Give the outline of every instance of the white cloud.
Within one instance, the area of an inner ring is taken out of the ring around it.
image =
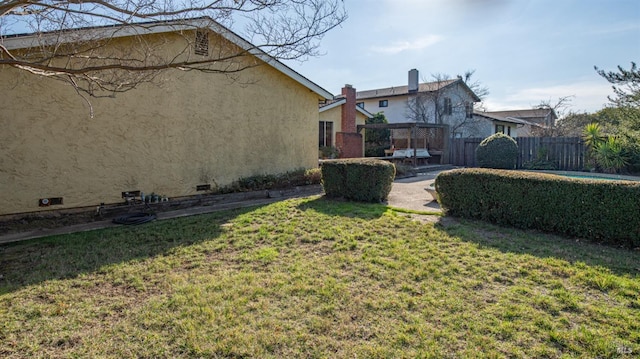
[[[592,82],[582,81],[569,84],[544,87],[524,88],[511,93],[503,97],[490,95],[485,101],[485,105],[489,111],[521,109],[531,108],[543,101],[556,102],[560,97],[572,96],[568,110],[579,112],[585,111],[590,112],[594,112],[602,108],[608,101],[606,97],[612,93],[610,85],[604,81]]]
[[[442,37],[438,35],[428,35],[409,41],[397,41],[393,43],[388,46],[376,46],[371,48],[375,52],[387,54],[396,54],[403,51],[412,50],[420,50],[426,48],[435,44],[441,41]]]

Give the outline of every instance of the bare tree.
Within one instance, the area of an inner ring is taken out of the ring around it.
[[[407,117],[412,120],[417,122],[434,123],[441,124],[444,113],[444,104],[442,104],[443,94],[442,89],[454,81],[450,79],[448,75],[439,73],[431,75],[432,81],[423,78],[418,90],[414,95],[410,95],[407,102]]]
[[[547,100],[543,100],[537,105],[532,107],[536,109],[552,111],[556,118],[551,118],[548,123],[541,124],[545,126],[534,129],[532,134],[536,136],[546,137],[557,136],[559,132],[556,125],[556,120],[558,118],[563,118],[571,106],[571,102],[574,95],[559,97],[554,103],[551,99]]]
[[[473,74],[473,71],[467,71],[464,78],[458,75],[457,79],[451,79],[448,75],[439,73],[432,75],[433,81],[427,82],[423,79],[423,83],[417,93],[409,97],[407,104],[407,117],[412,120],[418,122],[445,124],[449,124],[451,136],[455,136],[465,131],[470,133],[474,132],[480,120],[473,115],[473,100],[470,101],[470,96],[465,96],[466,90],[459,88],[466,85],[465,78],[468,82]],[[488,90],[476,81],[474,87],[482,91],[483,96],[488,95]]]
[[[462,79],[467,86],[468,86],[470,90],[474,92],[476,96],[480,99],[480,104],[474,104],[474,109],[485,109],[484,101],[490,93],[489,89],[483,84],[478,80],[475,80],[472,78],[475,73],[475,69],[471,70],[467,70],[463,75],[458,75],[458,78]]]
[[[310,56],[317,56],[320,38],[345,20],[346,14],[341,0],[186,0],[182,1],[162,0],[0,0],[0,64],[39,75],[64,81],[72,85],[77,91],[94,97],[109,96],[136,88],[140,83],[153,81],[164,71],[171,69],[232,75],[247,68],[272,60],[304,60]],[[159,28],[172,30],[172,36],[181,36],[184,41],[170,54],[158,50],[174,43],[176,38],[143,36],[152,33],[160,33]],[[117,40],[124,36],[134,36],[135,46]],[[242,27],[241,37],[230,31],[230,27]],[[263,55],[261,62],[250,55]],[[28,31],[30,36],[14,36]],[[17,37],[23,42],[15,46]]]

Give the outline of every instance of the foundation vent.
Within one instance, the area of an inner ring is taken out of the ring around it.
[[[196,188],[197,191],[207,191],[211,190],[211,185],[209,184],[204,184],[200,185],[197,185]]]
[[[141,192],[138,190],[134,190],[136,191],[131,191],[121,192],[122,199],[123,198],[140,197]]]
[[[63,205],[63,198],[61,197],[53,197],[49,198],[40,198],[38,201],[38,206],[41,207],[46,207],[56,205]]]

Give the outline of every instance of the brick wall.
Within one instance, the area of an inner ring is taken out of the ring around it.
[[[352,133],[357,133],[356,122],[356,89],[351,86],[347,84],[342,89],[342,96],[346,99],[346,103],[342,107],[342,111],[341,115],[342,121],[341,132]]]
[[[363,157],[363,152],[362,135],[357,133],[343,132],[336,132],[336,146],[339,150],[340,154],[340,158],[350,158]]]

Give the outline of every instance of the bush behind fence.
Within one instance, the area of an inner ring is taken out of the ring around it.
[[[517,162],[517,168],[523,168],[524,163],[538,159],[539,153],[544,155],[542,159],[554,162],[559,170],[582,170],[584,166],[584,160],[587,149],[580,137],[519,137],[515,139],[518,145],[519,154]],[[451,155],[450,160],[452,165],[470,167],[477,167],[475,156],[475,150],[479,145],[483,138],[460,138],[451,140]]]

